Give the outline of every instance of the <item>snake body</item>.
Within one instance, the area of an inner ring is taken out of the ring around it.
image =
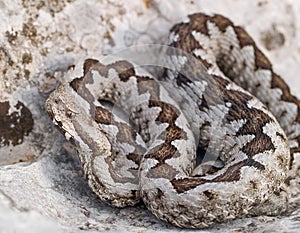
[[[77,150],[90,186],[100,199],[113,206],[122,207],[135,204],[142,200],[150,211],[160,219],[180,227],[193,228],[203,228],[244,216],[268,214],[278,214],[284,211],[287,205],[286,195],[282,185],[287,177],[293,161],[299,151],[300,133],[300,104],[296,97],[292,96],[288,87],[280,77],[273,72],[270,62],[257,47],[249,35],[240,27],[236,26],[228,19],[219,15],[210,16],[200,13],[189,15],[187,20],[174,26],[170,32],[169,45],[186,53],[175,54],[167,50],[169,61],[177,69],[165,69],[159,80],[140,67],[123,59],[108,59],[108,61],[89,59],[85,61],[83,76],[61,85],[51,95],[46,103],[46,108],[53,121]],[[192,59],[184,54],[192,54]]]

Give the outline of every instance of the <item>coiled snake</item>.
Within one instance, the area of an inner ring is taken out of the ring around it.
[[[300,134],[300,105],[296,97],[292,96],[288,86],[278,75],[273,72],[271,63],[256,46],[254,42],[244,29],[235,25],[225,17],[218,15],[209,16],[201,13],[189,15],[187,20],[174,26],[171,30],[169,38],[170,47],[166,50],[168,67],[156,79],[142,68],[124,59],[109,59],[109,62],[87,59],[84,64],[84,72],[83,76],[61,85],[51,95],[46,103],[46,108],[53,121],[77,150],[90,187],[104,202],[117,207],[133,205],[142,200],[150,211],[160,219],[180,227],[193,228],[202,228],[244,216],[270,214],[278,214],[284,211],[287,205],[287,196],[282,184],[287,177],[295,156],[299,152]],[[181,53],[174,53],[170,48],[174,48]]]

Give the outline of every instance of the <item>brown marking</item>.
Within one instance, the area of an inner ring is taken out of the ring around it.
[[[283,141],[287,140],[286,136],[278,132],[276,132],[276,135],[282,139]],[[299,137],[300,137],[300,136],[299,135]]]
[[[182,49],[182,50],[187,52],[190,53],[196,49],[201,48],[201,46],[198,41],[193,37],[195,36],[190,35],[184,36],[180,35],[181,34],[187,29],[185,28],[184,28],[179,32],[180,37],[180,39],[171,43],[170,46],[172,46],[178,49]]]
[[[130,153],[126,155],[126,158],[132,161],[136,164],[139,165],[141,161],[144,151],[144,148],[137,146],[135,146],[135,151],[134,153]]]
[[[251,37],[249,35],[242,27],[236,26],[235,25],[234,29],[236,33],[241,49],[242,48],[246,46],[254,46],[255,44],[255,43]]]
[[[77,144],[73,136],[71,136],[68,141],[72,144],[72,145],[77,146],[76,144]]]
[[[176,191],[176,192],[180,194],[195,188],[207,182],[207,181],[200,178],[196,178],[190,177],[189,178],[175,179],[171,180],[171,183],[174,188]]]
[[[164,178],[169,180],[173,180],[178,173],[178,171],[171,166],[167,164],[162,164],[160,165],[155,167],[148,171],[150,172],[147,173],[147,177],[152,178]]]
[[[179,127],[172,125],[173,126],[169,126],[166,130],[166,133],[164,134],[166,143],[170,143],[175,140],[183,139],[187,139],[186,136],[186,135]]]
[[[180,23],[175,25],[170,31],[175,33],[173,34],[178,35],[179,35],[178,41],[174,41],[169,45],[183,50],[189,53],[196,49],[197,48],[201,48],[201,46],[198,42],[191,34],[190,32],[193,31],[200,32],[208,36],[207,21],[210,18],[203,14],[196,14],[192,15],[189,15],[188,17],[190,18],[190,22],[186,23]]]
[[[169,159],[175,156],[178,152],[176,148],[172,145],[169,143],[165,143],[164,141],[164,143],[160,145],[155,147],[148,152],[145,156],[145,158],[151,158],[155,159],[159,162],[158,165],[159,166],[165,163],[165,160]]]
[[[263,69],[272,70],[272,65],[265,55],[254,45],[254,49],[255,63],[255,68],[256,70]]]
[[[160,190],[162,189],[157,188],[157,193],[156,197],[157,199],[161,199],[164,195],[164,193]]]
[[[119,76],[120,80],[125,82],[129,80],[130,77],[135,75],[135,73],[134,68],[132,64],[124,60],[114,62],[114,63],[108,65],[104,65],[97,60],[93,59],[86,59],[83,66],[84,73],[83,77],[76,78],[70,82],[70,86],[76,91],[79,92],[79,89],[83,90],[78,93],[84,97],[84,98],[88,98],[88,95],[83,93],[88,92],[84,86],[88,83],[92,83],[94,82],[94,78],[91,73],[92,69],[98,72],[101,76],[107,77],[109,69],[115,69]]]
[[[206,180],[202,178],[196,177],[189,177],[181,179],[175,179],[171,181],[172,184],[177,193],[182,193],[190,190],[196,188],[196,187],[205,183],[220,182],[229,182],[238,181],[240,178],[240,171],[241,167],[245,166],[246,161],[242,161],[236,164],[235,164],[228,168],[226,172],[220,175],[212,180]]]
[[[180,23],[175,25],[170,31],[175,33],[174,34],[180,35],[179,36],[179,40],[175,42],[175,41],[170,45],[173,46],[177,48],[180,48],[187,52],[191,52],[195,49],[197,48],[201,48],[201,46],[198,42],[191,34],[190,32],[193,31],[199,32],[205,35],[209,36],[209,32],[207,26],[207,21],[214,22],[222,32],[225,32],[227,27],[229,26],[233,26],[233,23],[228,19],[220,15],[209,16],[201,13],[197,13],[188,16],[190,20],[188,23]]]
[[[116,70],[119,75],[120,80],[125,82],[128,81],[131,76],[135,76],[135,73],[134,66],[130,63],[124,60],[120,61],[118,61],[112,64],[108,65],[108,69],[112,68]]]
[[[118,73],[120,80],[125,82],[128,81],[131,76],[135,76],[135,72],[134,67],[130,62],[123,60],[117,61],[113,63],[106,65],[102,64],[102,63],[97,61],[97,60],[90,59],[91,61],[86,66],[88,67],[87,71],[95,70],[99,72],[99,74],[105,77],[109,76],[108,75],[108,71],[111,69],[113,69]],[[83,74],[85,75],[89,73],[87,72]]]
[[[274,151],[275,147],[270,137],[264,134],[263,127],[268,123],[273,121],[269,116],[262,111],[257,109],[253,108],[246,112],[245,109],[248,109],[247,103],[252,97],[244,93],[237,91],[233,91],[227,92],[223,92],[223,100],[232,104],[226,116],[226,121],[233,121],[243,119],[247,119],[246,123],[241,127],[237,133],[237,135],[252,135],[256,136],[241,149],[251,159],[255,154],[264,152],[265,151]]]
[[[213,77],[212,84],[213,85],[217,85],[217,88],[220,90],[225,90],[228,85],[231,82],[219,76],[215,75],[211,75],[212,79]],[[210,87],[213,88],[213,86]]]
[[[264,165],[263,165],[258,162],[251,159],[247,159],[242,161],[241,161],[227,168],[225,172],[221,174],[217,177],[212,180],[206,180],[200,177],[190,177],[179,179],[175,179],[171,180],[172,185],[177,192],[179,194],[190,190],[196,188],[196,187],[205,183],[226,182],[234,182],[240,180],[241,171],[240,171],[242,167],[247,166],[252,166],[260,170],[264,170],[265,169]]]
[[[94,171],[92,171],[92,173],[87,175],[87,177],[90,181],[89,180],[89,184],[93,189],[98,196],[104,201],[112,206],[114,205],[115,199],[115,198],[109,195],[99,195],[98,192],[102,192],[102,193],[106,192],[107,188],[106,186],[99,177],[95,174],[94,175]],[[128,182],[137,184],[137,180],[133,178],[131,179],[122,179],[114,181],[117,182],[123,183]],[[132,190],[131,193],[132,196],[131,197],[135,198],[138,196],[137,193],[139,191],[135,190]],[[126,199],[130,200],[129,199],[128,196]],[[114,177],[113,178],[114,180]]]
[[[207,103],[206,99],[204,95],[202,95],[201,102],[200,106],[199,104],[198,106],[201,111],[207,111],[209,109],[209,105]]]
[[[237,120],[246,119],[253,117],[257,117],[253,114],[251,114],[251,111],[245,111],[245,109],[248,109],[247,103],[252,97],[248,95],[238,91],[234,91],[228,92],[224,93],[224,102],[227,103],[231,103],[231,107],[230,107],[229,111],[226,116],[226,120],[230,122],[233,121]]]
[[[150,96],[151,94],[151,99],[155,100],[159,100],[160,89],[159,85],[156,81],[149,77],[141,76],[137,76],[136,75],[137,79],[138,92],[141,94],[149,92]]]
[[[177,109],[173,106],[169,104],[163,102],[152,100],[150,100],[149,105],[149,107],[158,107],[162,108],[156,120],[157,121],[161,123],[168,123],[169,126],[168,126],[166,130],[160,137],[163,137],[166,143],[170,143],[175,140],[180,139],[186,139],[186,135],[184,131],[177,126],[176,126],[175,122],[178,117],[179,113]]]
[[[160,113],[156,120],[163,123],[167,123],[170,125],[174,125],[174,123],[178,117],[179,115],[179,111],[173,106],[169,104],[162,102],[154,100],[150,100],[149,103],[149,107],[160,107],[161,109]]]
[[[282,91],[281,100],[292,103],[296,105],[298,110],[295,121],[299,124],[300,122],[300,102],[296,97],[291,94],[290,89],[283,79],[279,76],[273,72],[271,63],[270,62],[262,52],[256,47],[255,43],[252,39],[245,31],[245,30],[239,27],[235,27],[235,30],[240,41],[240,46],[243,47],[249,45],[253,46],[254,47],[255,63],[255,69],[267,69],[271,71],[272,75],[271,84],[271,88],[274,89],[274,88],[278,88]],[[300,152],[300,137],[294,139],[298,142],[298,146],[294,148],[291,148],[291,153],[292,159],[293,161],[293,154],[297,152]],[[247,89],[247,86],[243,85],[243,88]],[[268,105],[269,104],[265,102],[264,104]],[[280,118],[281,116],[275,116]]]
[[[208,91],[215,90],[216,86],[210,86],[216,84],[220,100],[224,100],[224,102],[231,103],[232,105],[226,117],[226,120],[231,121],[239,119],[248,119],[250,113],[243,110],[248,108],[247,103],[252,97],[241,92],[235,91],[228,92],[226,88],[229,82],[215,75],[214,81],[207,89]],[[267,150],[273,150],[275,149],[273,144],[269,137],[264,134],[261,127],[267,122],[273,121],[268,117],[265,119],[260,119],[265,117],[261,111],[256,116],[257,112],[251,110],[251,115],[255,122],[248,122],[241,131],[249,131],[249,133],[258,134],[262,137],[264,143],[259,147],[262,147],[261,152]],[[213,182],[230,181],[240,180],[240,169],[244,166],[252,166],[260,170],[266,169],[264,166],[256,161],[249,159],[233,166],[229,168],[225,175],[216,178]],[[248,45],[254,45],[254,43],[250,36],[241,28],[237,27],[236,30],[241,43],[241,47]],[[192,24],[194,23],[189,23],[184,25],[185,24],[178,25],[176,33],[179,35],[179,40],[176,45],[180,45],[182,49],[186,48],[181,45],[187,36],[180,33],[189,30],[193,27],[187,24]],[[270,67],[269,61],[261,53],[258,49],[255,51],[258,56],[255,63],[256,68],[266,69]],[[253,140],[243,148],[244,152],[251,158],[256,153],[260,153],[251,147],[257,147],[258,141]],[[225,31],[229,25],[233,26],[233,24],[228,20],[223,21],[222,17],[216,15],[214,21],[221,31]],[[198,181],[194,180],[184,181],[189,183],[184,185],[190,186],[185,188],[188,190],[202,183],[202,180]],[[207,27],[203,27],[201,32],[208,35]],[[209,20],[204,16],[200,15],[200,19],[204,21]],[[186,27],[183,29],[179,30],[180,27]],[[192,47],[196,48],[197,44]],[[182,188],[178,187],[178,190]]]
[[[47,112],[51,120],[55,119],[54,118],[54,114],[51,108],[48,108],[48,106],[45,108],[47,108]],[[0,116],[1,114],[1,106],[0,108]],[[56,102],[58,101],[54,100],[56,104],[58,103]],[[0,101],[0,107],[2,103]],[[1,120],[1,116],[0,118]]]
[[[82,77],[73,79],[69,84],[73,89],[75,91],[83,98],[89,103],[91,103],[94,101],[94,97],[93,96],[90,92],[86,87],[86,84],[95,82],[94,81],[93,78],[90,72],[88,72]],[[92,112],[91,113],[92,115]]]
[[[221,174],[217,177],[212,180],[211,182],[232,182],[240,180],[241,171],[240,171],[242,167],[247,166],[252,166],[260,170],[262,170],[264,169],[264,165],[260,164],[259,162],[255,161],[252,159],[246,159],[230,166],[225,172]]]
[[[267,123],[274,122],[274,120],[270,118],[267,114],[260,110],[253,108],[252,107],[251,112],[249,116],[248,114],[247,122],[241,127],[237,133],[237,135],[245,135],[250,134],[254,135],[255,134],[259,131],[262,132],[262,127],[264,127]]]
[[[131,144],[135,142],[136,137],[136,133],[133,128],[129,125],[122,123],[115,123],[116,124],[119,130],[117,136],[117,141],[124,142],[131,140],[129,141],[133,142]]]
[[[94,59],[86,59],[83,65],[83,70],[84,72],[82,77],[78,77],[74,79],[70,82],[70,86],[77,92],[80,87],[81,89],[83,85],[89,81],[90,82],[91,82],[91,78],[89,74],[89,73],[98,62],[99,65],[99,61]]]
[[[265,69],[272,70],[272,65],[265,55],[258,49],[255,43],[248,33],[242,28],[238,26],[234,26],[232,23],[232,25],[236,33],[237,37],[239,41],[240,47],[242,48],[246,46],[253,46],[254,50],[255,62],[255,67],[254,67],[256,70],[261,69]],[[219,24],[218,27],[220,28]]]
[[[95,109],[95,120],[97,123],[104,124],[111,124],[116,125],[116,126],[119,130],[116,136],[116,140],[119,142],[125,142],[129,143],[135,147],[135,148],[134,152],[127,154],[127,158],[133,161],[137,164],[139,165],[142,156],[145,152],[144,148],[143,148],[135,142],[136,138],[136,133],[133,128],[129,125],[123,123],[117,122],[114,120],[112,114],[107,110],[101,107],[97,106]]]
[[[248,160],[244,160],[232,165],[233,166],[228,167],[228,169],[223,173],[217,177],[212,180],[211,182],[232,182],[240,180],[241,171],[240,170],[242,167],[246,165],[247,161]]]
[[[230,26],[234,26],[232,22],[227,18],[224,17],[224,16],[216,14],[217,15],[211,16],[209,20],[215,23],[222,32],[225,32],[229,25]]]
[[[192,30],[198,31],[206,35],[208,35],[207,21],[210,20],[210,17],[204,14],[198,13],[187,16],[190,18],[190,21],[184,25],[189,28],[189,33]],[[188,32],[186,35],[189,34]]]
[[[247,166],[254,167],[259,170],[265,170],[265,166],[259,162],[252,159],[249,159],[247,163]],[[256,152],[259,153],[261,152]]]
[[[165,160],[178,156],[178,152],[176,147],[171,144],[171,142],[177,139],[186,138],[185,132],[175,125],[175,122],[178,117],[178,110],[173,106],[159,101],[151,100],[149,103],[149,107],[160,107],[161,109],[160,113],[155,120],[161,123],[168,123],[169,125],[166,130],[166,131],[159,136],[164,138],[164,143],[153,148],[150,152],[145,155],[145,158],[153,158],[157,160],[158,164],[148,172],[152,176],[157,175],[158,176],[162,169],[172,169],[165,166]],[[167,174],[163,175],[167,177]],[[172,177],[173,172],[170,176]]]
[[[87,84],[94,84],[94,80],[95,76],[90,72],[93,70],[97,71],[99,74],[105,77],[108,75],[108,67],[93,59],[87,59],[84,64],[84,76],[75,78],[71,81],[69,85],[83,98],[89,103],[93,103],[94,99],[93,95],[86,87]],[[93,109],[91,109],[91,114],[94,114]]]
[[[125,176],[121,176],[118,171],[119,171],[119,167],[117,167],[114,163],[117,157],[121,156],[118,151],[112,150],[111,152],[111,156],[105,158],[105,162],[109,165],[108,168],[110,174],[112,179],[117,183],[125,183],[130,182],[128,183],[138,184],[138,169],[136,168],[131,168],[127,170],[133,175],[133,177]],[[122,166],[121,164],[118,166]]]
[[[256,133],[254,138],[244,146],[242,147],[242,151],[250,158],[259,153],[262,153],[266,151],[275,151],[275,147],[270,137],[266,135],[261,132],[257,132],[259,133]]]
[[[0,102],[0,146],[7,146],[11,144],[15,146],[22,143],[24,139],[24,137],[28,135],[33,129],[34,122],[31,111],[25,106],[22,102],[18,101],[14,108],[16,108],[16,111],[9,113],[10,106],[8,101],[4,102]]]
[[[186,83],[191,83],[191,80],[181,73],[178,73],[177,77],[176,75],[176,82],[178,86],[182,86],[188,84]]]
[[[240,178],[240,169],[244,166],[249,166],[254,167],[259,170],[264,170],[266,166],[252,159],[253,155],[262,152],[276,150],[270,138],[263,133],[263,127],[266,123],[274,121],[271,118],[261,111],[256,109],[251,109],[249,113],[241,109],[249,109],[247,105],[248,101],[252,98],[251,96],[237,91],[232,91],[229,93],[225,89],[229,82],[219,77],[214,77],[214,79],[218,84],[220,100],[233,104],[226,117],[227,121],[233,121],[239,119],[249,119],[239,131],[238,134],[251,134],[255,135],[255,139],[245,145],[242,149],[250,158],[240,162],[228,168],[225,174],[220,175],[211,181],[207,181],[200,178],[191,177],[182,179],[174,179],[171,182],[179,194],[194,188],[206,182],[225,182],[238,181]],[[170,30],[179,36],[178,41],[172,43],[171,45],[175,46],[189,52],[196,48],[200,47],[196,41],[191,38],[190,33],[192,30],[199,31],[204,34],[209,36],[207,25],[208,20],[215,22],[219,29],[224,32],[228,26],[232,26],[236,32],[238,38],[240,42],[240,47],[242,48],[249,45],[254,47],[255,63],[253,69],[267,69],[272,71],[272,66],[270,62],[256,46],[253,40],[243,28],[239,27],[235,27],[231,21],[223,17],[218,15],[211,17],[201,14],[196,14],[189,16],[190,22],[176,25]],[[272,88],[278,87],[283,90],[282,99],[297,104],[298,108],[298,112],[297,121],[300,122],[300,105],[298,100],[290,94],[289,88],[281,78],[274,74],[273,73]],[[180,76],[178,80],[180,85],[189,81],[185,76]],[[284,139],[285,139],[284,135],[278,134],[276,135]],[[300,143],[300,135],[296,140]],[[253,187],[257,185],[252,183]],[[206,89],[214,89],[214,87],[210,88]]]
[[[70,86],[77,92],[78,89],[80,88],[82,80],[83,80],[82,76],[81,78],[77,78],[73,79],[70,83]]]
[[[61,121],[55,121],[56,123],[56,127],[61,134],[65,136],[67,131],[65,129],[64,131],[63,125]],[[72,145],[77,146],[77,144],[74,138],[74,137],[69,134],[69,136],[70,136],[68,140]],[[52,111],[50,111],[52,110],[48,111],[48,115],[50,115],[51,119],[53,119],[53,115],[54,116]]]
[[[250,181],[250,183],[252,187],[252,189],[255,189],[253,190],[257,189],[257,183],[254,181]]]
[[[291,154],[292,154],[300,152],[300,135],[299,135],[293,139],[296,140],[298,144],[298,146],[294,148],[291,148]]]
[[[215,198],[217,194],[214,192],[209,190],[205,190],[204,192],[203,190],[203,194],[208,198],[206,199],[211,200]]]
[[[281,77],[274,73],[272,73],[271,86],[271,88],[278,88],[282,91],[281,100],[293,103],[297,105],[298,109],[297,121],[300,122],[300,110],[299,112],[300,107],[300,103],[298,99],[294,96],[292,95],[289,87]]]
[[[112,123],[112,117],[110,112],[104,108],[100,107],[101,106],[97,106],[95,109],[95,114],[94,116],[96,123],[99,123],[108,125]]]
[[[33,154],[32,154],[25,156],[25,157],[18,160],[18,162],[29,162],[36,158],[37,157]],[[15,162],[11,163],[13,164],[17,163]]]
[[[237,133],[237,135],[254,135],[255,137],[249,142],[247,144],[243,146],[242,151],[250,158],[251,158],[256,154],[261,153],[265,151],[274,151],[275,147],[270,137],[266,135],[263,131],[263,127],[268,123],[273,122],[273,118],[272,120],[268,115],[261,111],[257,109],[252,108],[248,113],[246,112],[248,115],[246,123],[241,127]]]
[[[84,74],[85,75],[93,68],[95,64],[97,64],[99,61],[95,59],[86,59],[83,66]]]
[[[133,146],[134,146],[134,150],[132,153],[126,154],[126,158],[132,161],[136,164],[139,165],[141,161],[142,157],[145,152],[145,149],[136,143],[136,133],[131,126],[123,123],[115,122],[112,118],[113,122],[110,124],[115,124],[118,129],[119,130],[116,136],[116,141],[120,142],[121,143],[128,143]],[[121,177],[119,176],[118,171],[114,170],[116,169],[112,164],[116,157],[120,156],[118,150],[115,150],[115,148],[112,148],[111,154],[113,155],[106,159],[106,162],[111,164],[110,173],[113,178],[116,182],[120,182],[134,180],[134,182],[137,182],[137,170],[139,169],[131,167],[127,170],[133,174],[135,178]],[[109,138],[108,138],[110,142],[113,139]]]

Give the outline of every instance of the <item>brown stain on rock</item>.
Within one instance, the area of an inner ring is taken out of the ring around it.
[[[8,101],[4,102],[0,102],[0,147],[5,146],[11,145],[15,146],[22,143],[24,139],[24,136],[26,136],[32,131],[34,123],[31,112],[23,103],[19,101],[14,107],[16,111],[9,113],[10,106]]]

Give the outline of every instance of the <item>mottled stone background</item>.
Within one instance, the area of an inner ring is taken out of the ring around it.
[[[148,43],[165,43],[169,28],[175,23],[183,19],[187,14],[195,12],[220,13],[232,19],[236,24],[244,26],[273,63],[275,71],[281,75],[291,87],[294,94],[300,97],[300,1],[292,0],[254,0],[250,1],[234,0],[152,0],[113,1],[97,0],[28,1],[22,0],[0,0],[0,142],[0,232],[80,232],[84,230],[91,232],[168,232],[191,231],[178,229],[156,219],[141,205],[132,208],[118,209],[112,208],[100,202],[87,186],[83,173],[76,155],[51,123],[45,111],[44,103],[48,95],[60,83],[68,79],[67,73],[74,65],[88,57],[96,58],[103,54],[107,54],[118,51],[132,45]],[[299,195],[295,191],[289,212],[282,216],[274,217],[264,216],[233,221],[202,232],[298,232],[300,221]]]

